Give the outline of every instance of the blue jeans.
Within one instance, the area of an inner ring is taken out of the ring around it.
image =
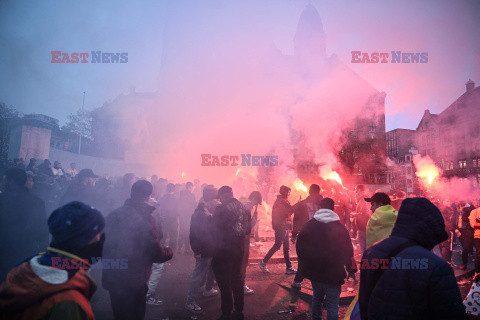
[[[312,307],[312,320],[322,320],[322,304],[324,300],[326,304],[327,314],[327,320],[338,320],[339,303],[341,291],[341,285],[330,285],[319,282],[311,281],[312,286],[313,290]]]
[[[187,303],[191,303],[196,301],[199,294],[198,290],[203,284],[206,280],[205,290],[210,290],[213,288],[214,278],[213,272],[211,266],[212,257],[203,257],[201,258],[196,258],[196,263],[190,279],[190,283],[188,292],[187,297]]]
[[[264,258],[262,262],[267,263],[269,259],[273,256],[273,254],[281,248],[281,247],[283,243],[283,247],[284,259],[286,264],[286,268],[291,268],[292,266],[290,259],[289,250],[289,230],[287,229],[275,229],[275,242],[273,246],[268,252]]]

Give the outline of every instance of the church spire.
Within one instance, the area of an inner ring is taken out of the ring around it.
[[[310,2],[302,12],[298,24],[294,40],[294,55],[303,60],[304,58],[309,59],[311,58],[322,59],[326,58],[326,37],[320,16],[315,7]]]

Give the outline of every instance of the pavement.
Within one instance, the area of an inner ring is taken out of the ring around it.
[[[293,289],[290,285],[295,275],[286,275],[282,248],[274,255],[267,265],[271,273],[266,275],[260,270],[258,263],[263,257],[273,244],[273,231],[266,229],[261,232],[262,241],[251,244],[249,264],[247,271],[246,283],[255,293],[250,296],[245,296],[245,305],[244,314],[246,319],[256,320],[265,319],[311,319],[311,299],[313,292],[310,283],[307,279],[303,281],[301,290]],[[175,319],[208,320],[219,318],[221,314],[220,307],[220,296],[206,297],[201,296],[197,302],[203,309],[201,314],[193,314],[184,308],[190,277],[195,264],[193,254],[184,255],[176,254],[173,259],[165,264],[165,269],[156,293],[158,299],[165,303],[161,306],[153,306],[147,305],[146,320]],[[91,270],[92,275],[100,286],[92,299],[92,307],[97,319],[113,320],[108,293],[101,286],[101,269]],[[358,289],[358,285],[348,281],[342,287],[339,315],[342,319],[348,307]],[[469,270],[454,269],[462,296],[467,294],[471,286],[473,274],[473,261]],[[294,244],[290,243],[290,253],[293,266],[297,268],[297,258]],[[459,266],[460,254],[459,248],[455,247],[453,255],[454,262]],[[357,244],[353,240],[357,261],[361,258]]]

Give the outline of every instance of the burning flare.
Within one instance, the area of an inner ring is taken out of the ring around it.
[[[293,185],[296,190],[299,191],[303,192],[308,193],[308,189],[299,178],[298,178],[294,180]]]
[[[442,174],[442,170],[436,166],[433,160],[428,156],[422,158],[420,155],[414,155],[413,160],[416,170],[416,175],[421,178],[424,185],[431,186],[434,181]]]
[[[238,176],[239,172],[240,172],[240,168],[238,168],[235,175]]]
[[[324,179],[325,180],[333,180],[337,181],[343,188],[343,183],[338,173],[337,172],[332,170],[330,165],[325,165],[320,171],[320,177]]]

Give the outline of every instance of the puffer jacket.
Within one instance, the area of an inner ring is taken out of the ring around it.
[[[93,320],[94,316],[89,302],[97,287],[95,282],[82,267],[72,278],[68,277],[67,271],[40,264],[38,255],[13,269],[8,275],[6,281],[0,287],[0,319],[23,320],[59,320],[63,319],[80,320]]]
[[[390,237],[374,245],[365,251],[362,259],[359,294],[359,303],[362,320],[369,319],[403,319],[407,320],[444,319],[452,320],[457,319],[466,319],[465,311],[459,289],[451,266],[443,259],[430,252],[434,246],[446,240],[448,236],[445,230],[445,225],[441,212],[428,200],[424,198],[410,198],[404,200],[400,208],[398,216]],[[400,267],[389,266],[375,284],[375,276],[378,272],[378,268],[374,269],[364,268],[367,264],[373,266],[372,259],[386,259],[390,253],[401,245],[412,241],[419,244],[405,249],[395,256],[396,261],[400,260]]]

